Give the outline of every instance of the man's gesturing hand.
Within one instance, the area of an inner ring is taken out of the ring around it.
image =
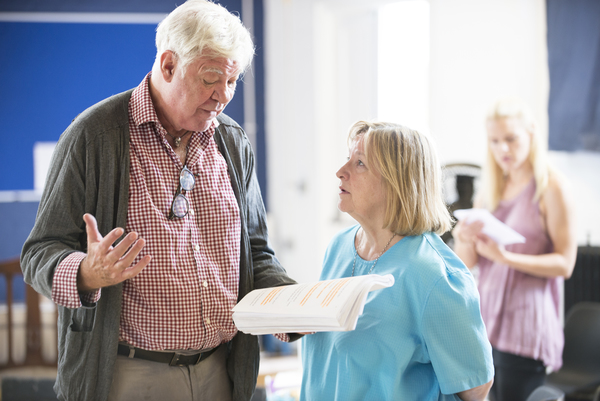
[[[87,256],[81,261],[77,279],[79,291],[91,291],[116,284],[135,276],[152,260],[150,255],[145,256],[132,266],[134,260],[145,245],[144,239],[138,239],[137,233],[131,232],[117,245],[113,247],[113,243],[125,232],[122,228],[115,228],[104,237],[99,233],[95,217],[86,213],[83,217],[86,224],[87,240],[88,245]]]

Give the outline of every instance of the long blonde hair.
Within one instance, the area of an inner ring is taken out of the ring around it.
[[[415,130],[394,123],[359,121],[351,127],[348,139],[351,143],[362,137],[367,161],[381,174],[386,192],[386,208],[383,227],[401,235],[418,235],[431,231],[441,234],[450,229],[452,219],[445,205],[442,194],[441,168],[431,139]]]
[[[547,145],[545,141],[542,141],[538,126],[529,107],[520,99],[514,97],[499,99],[489,110],[486,117],[486,123],[491,121],[511,118],[518,119],[531,136],[531,143],[529,157],[529,161],[533,169],[534,178],[536,183],[536,191],[534,197],[534,201],[538,201],[547,187],[551,170],[547,160]],[[493,212],[496,209],[502,197],[502,193],[504,189],[506,178],[502,170],[495,160],[488,142],[488,147],[486,163],[484,170],[483,194],[484,206]]]

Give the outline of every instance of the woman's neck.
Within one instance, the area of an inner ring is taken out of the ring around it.
[[[375,229],[361,226],[356,235],[355,245],[358,255],[365,260],[375,260],[383,253],[397,242],[404,237],[395,234],[391,231],[387,229]]]
[[[534,176],[533,168],[529,162],[526,162],[519,168],[508,173],[505,179],[502,199],[511,199],[519,193],[524,188],[528,185]]]

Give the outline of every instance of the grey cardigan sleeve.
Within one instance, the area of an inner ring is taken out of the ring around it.
[[[25,281],[38,292],[50,299],[54,272],[59,263],[73,251],[87,251],[87,237],[82,214],[91,213],[96,217],[100,232],[104,235],[112,229],[125,223],[128,197],[129,164],[127,107],[129,96],[127,92],[101,102],[79,115],[61,136],[53,155],[47,179],[34,226],[22,249],[21,264]]]

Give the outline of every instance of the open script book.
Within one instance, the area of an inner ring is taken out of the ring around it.
[[[246,295],[233,309],[233,320],[239,330],[245,333],[257,335],[264,334],[309,332],[332,331],[349,331],[355,329],[358,318],[362,313],[367,296],[370,291],[391,287],[394,283],[394,277],[389,274],[384,276],[378,275],[369,275],[343,278],[304,284],[299,284],[255,290]]]

